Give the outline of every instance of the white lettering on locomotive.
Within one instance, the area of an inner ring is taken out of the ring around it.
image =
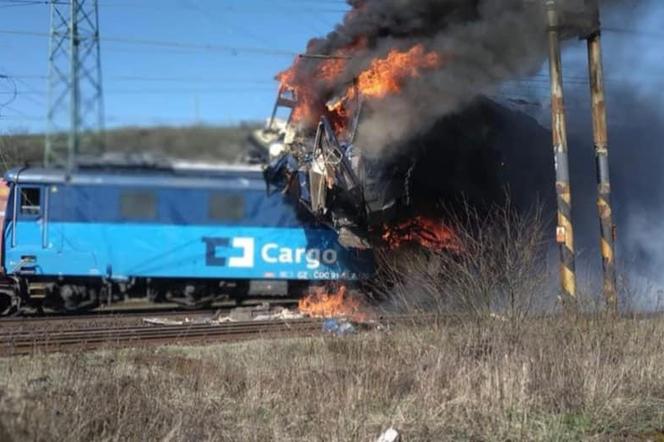
[[[324,264],[331,265],[336,264],[338,257],[337,251],[330,249],[323,250],[314,248],[310,249],[300,248],[293,248],[281,246],[275,243],[267,243],[261,249],[261,258],[265,263],[272,264],[299,264],[306,263],[307,269],[316,269],[321,266],[321,259]]]

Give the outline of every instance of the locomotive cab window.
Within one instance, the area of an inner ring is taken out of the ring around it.
[[[135,221],[147,221],[156,219],[157,213],[156,195],[150,191],[123,191],[120,195],[120,212],[121,216],[124,220]]]
[[[38,187],[21,187],[20,190],[20,203],[19,201],[20,213],[21,215],[34,216],[39,215],[41,211],[41,208],[40,204],[41,200],[41,189]]]
[[[245,215],[245,200],[243,196],[217,192],[215,193],[211,193],[209,198],[208,213],[209,219],[213,221],[238,221],[244,219]]]

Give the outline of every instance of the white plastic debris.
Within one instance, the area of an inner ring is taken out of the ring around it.
[[[507,320],[507,318],[501,315],[494,313],[490,313],[491,320],[492,319],[504,322],[508,321]]]
[[[175,320],[171,319],[154,317],[155,318],[143,318],[143,322],[150,324],[159,325],[184,325],[186,321],[182,320]]]
[[[344,336],[354,334],[356,333],[356,329],[351,323],[344,319],[330,318],[331,319],[326,319],[323,323],[322,329],[324,332],[332,334],[336,336]]]
[[[156,325],[160,325],[175,326],[189,324],[201,324],[216,325],[226,323],[246,321],[285,320],[291,320],[304,318],[303,314],[296,310],[291,310],[284,307],[276,311],[263,310],[259,309],[254,310],[248,309],[243,311],[239,314],[234,315],[209,317],[205,318],[195,318],[173,319],[158,317],[148,317],[141,319],[146,323]],[[254,312],[260,312],[258,315]]]
[[[392,427],[390,427],[390,428],[383,432],[377,440],[377,442],[399,442],[400,440],[400,435],[398,431]]]
[[[281,310],[274,313],[269,313],[255,316],[253,319],[256,321],[271,320],[283,320],[300,319],[305,316],[297,311],[291,310],[283,308]]]

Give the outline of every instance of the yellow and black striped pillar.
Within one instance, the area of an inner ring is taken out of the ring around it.
[[[576,286],[574,236],[572,221],[572,205],[568,155],[567,132],[565,112],[558,16],[554,0],[546,0],[548,24],[549,59],[551,87],[552,131],[556,178],[557,206],[557,240],[560,250],[560,273],[562,292],[562,301],[565,306],[576,306]]]
[[[617,311],[618,303],[616,284],[614,235],[614,227],[610,199],[611,190],[609,173],[607,121],[604,91],[603,72],[601,49],[601,38],[599,30],[591,34],[587,39],[592,110],[594,148],[595,152],[598,184],[598,194],[597,205],[599,213],[601,238],[600,244],[603,266],[603,291],[607,306],[610,310]]]

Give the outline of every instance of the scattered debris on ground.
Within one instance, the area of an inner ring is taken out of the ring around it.
[[[152,325],[180,326],[185,325],[213,325],[236,322],[261,321],[284,321],[301,319],[313,317],[318,317],[303,313],[298,310],[292,310],[284,307],[272,308],[269,303],[264,303],[258,306],[244,307],[239,307],[231,310],[229,314],[223,316],[216,314],[210,317],[196,318],[185,317],[181,319],[176,319],[156,317],[151,317],[143,318],[143,322]],[[373,323],[373,321],[356,321],[354,317],[349,318],[342,315],[332,317],[319,317],[323,320],[322,331],[330,335],[341,337],[356,334],[362,324],[366,324]]]
[[[281,320],[292,320],[305,318],[306,316],[296,310],[292,310],[282,307],[273,308],[269,303],[264,303],[257,306],[243,307],[233,308],[228,315],[221,315],[220,312],[210,317],[194,318],[185,317],[181,319],[176,319],[157,317],[147,317],[142,319],[144,323],[156,325],[170,325],[205,324],[210,325],[234,322]]]
[[[322,328],[324,332],[337,336],[342,336],[355,334],[357,331],[356,327],[350,322],[348,320],[341,318],[329,318],[324,321]]]
[[[400,434],[397,430],[392,427],[390,427],[380,435],[380,436],[377,440],[377,442],[400,442],[401,440]]]

